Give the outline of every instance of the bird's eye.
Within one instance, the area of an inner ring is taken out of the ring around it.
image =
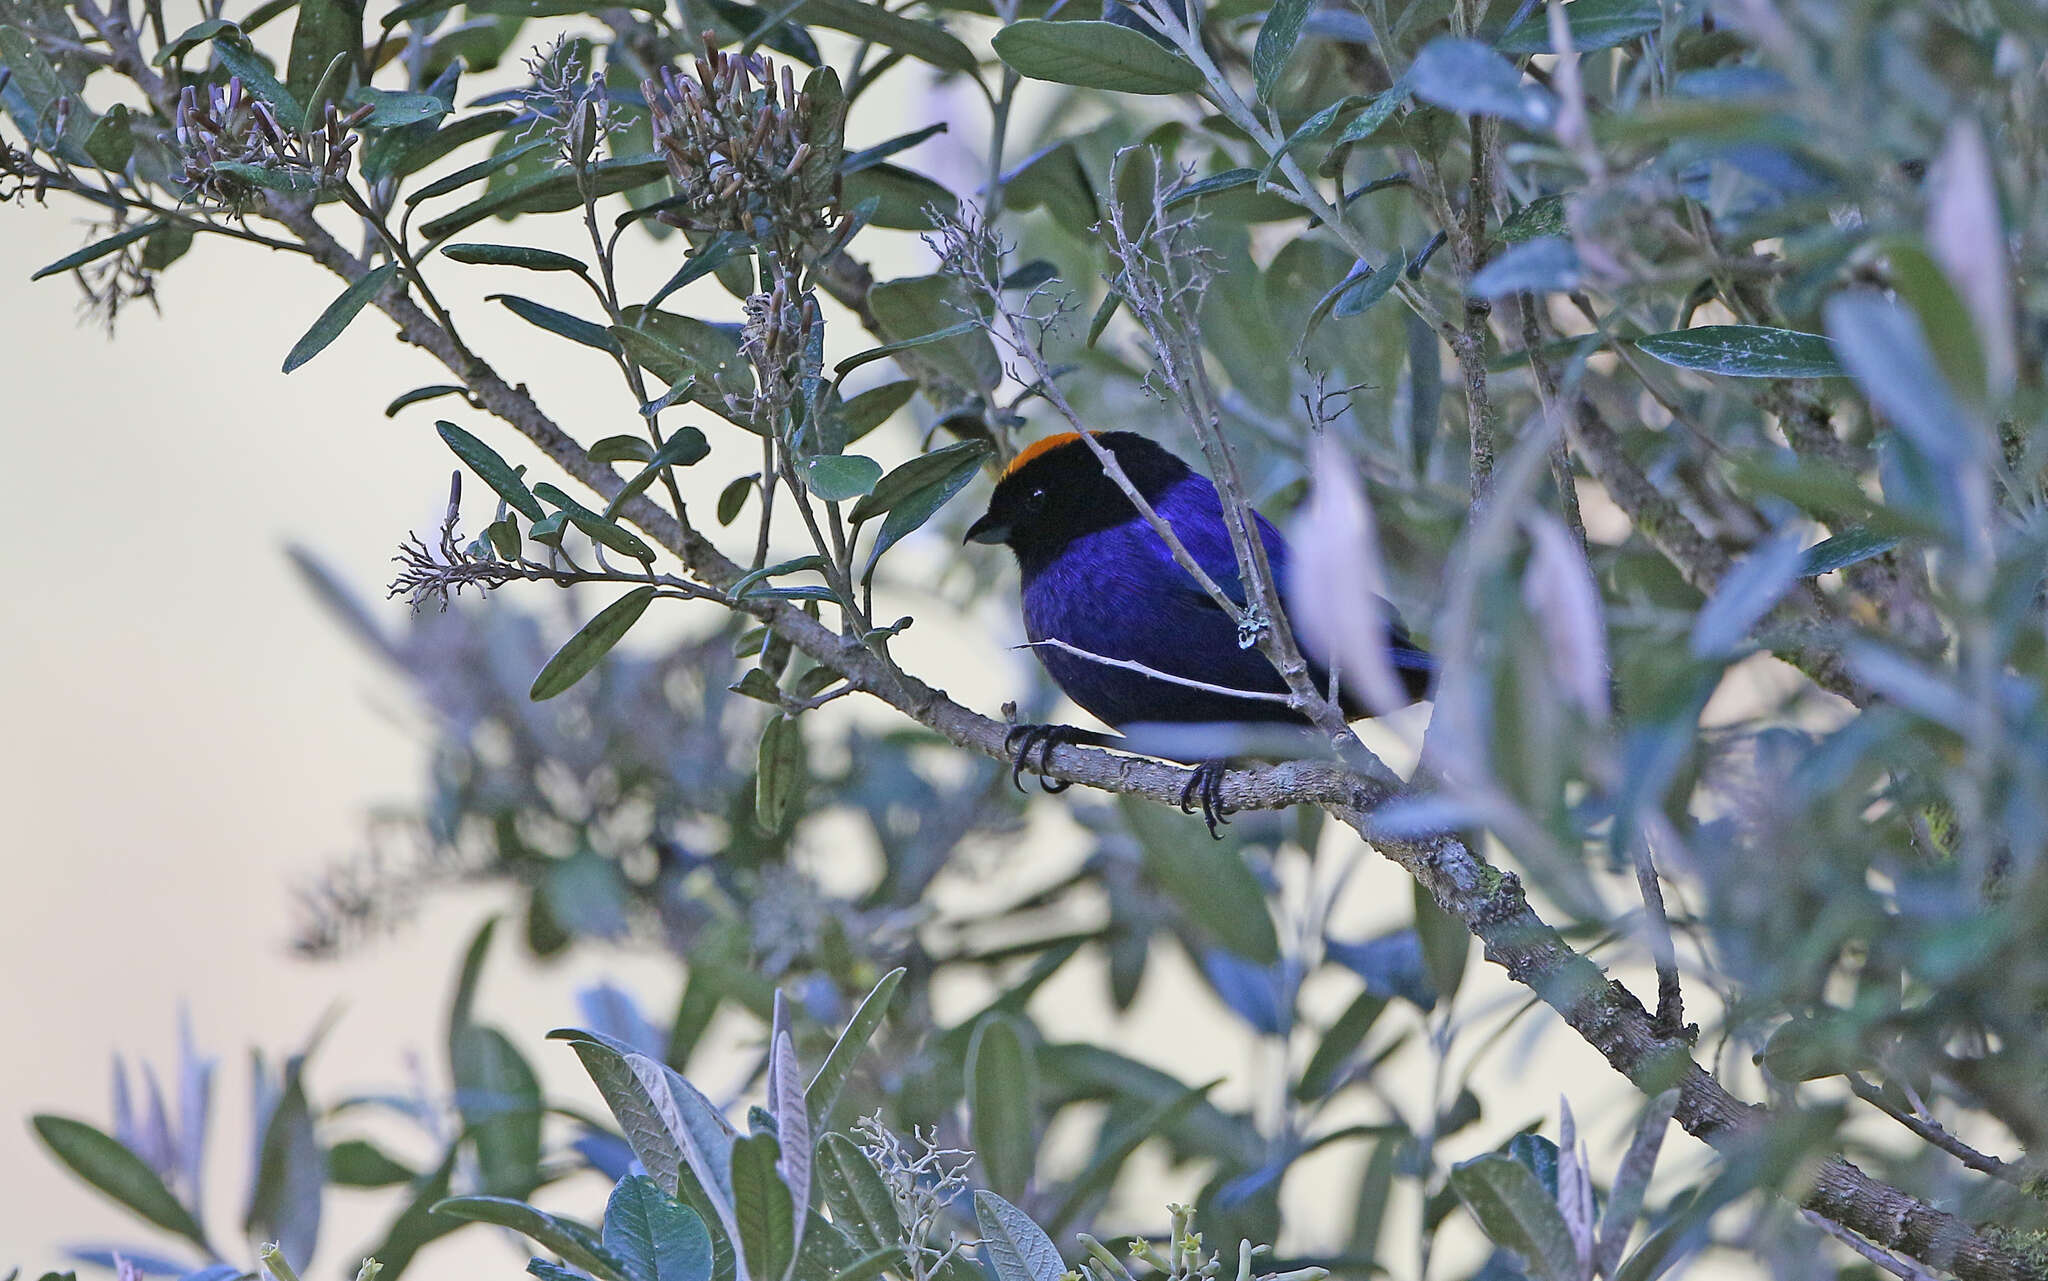
[[[1047,496],[1047,491],[1042,487],[1033,489],[1028,500],[1032,505],[1038,505],[1043,503]]]

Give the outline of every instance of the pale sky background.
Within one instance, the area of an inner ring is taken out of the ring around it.
[[[69,279],[27,284],[29,272],[84,242],[76,206],[0,208],[0,352],[8,373],[3,460],[13,536],[0,545],[7,625],[0,643],[0,701],[12,730],[0,740],[0,791],[13,910],[0,937],[0,1021],[14,1036],[0,1063],[0,1275],[16,1261],[34,1277],[69,1243],[156,1240],[53,1164],[26,1129],[28,1113],[54,1111],[108,1124],[108,1057],[116,1050],[169,1067],[182,1002],[203,1045],[220,1056],[211,1224],[221,1242],[236,1241],[248,1129],[246,1048],[289,1053],[332,1005],[343,1012],[311,1074],[318,1099],[403,1081],[414,1051],[438,1080],[444,1000],[456,953],[493,900],[474,894],[437,900],[414,927],[330,965],[290,957],[293,888],[360,844],[368,809],[419,797],[423,738],[402,688],[321,612],[284,558],[288,541],[314,548],[368,599],[380,601],[395,541],[436,517],[452,462],[431,424],[445,413],[512,450],[513,433],[448,400],[386,420],[381,410],[396,391],[446,378],[371,311],[314,362],[289,377],[276,372],[286,349],[337,290],[332,277],[301,260],[205,239],[162,280],[164,316],[131,307],[114,342],[79,318]],[[676,978],[670,962],[580,949],[574,962],[541,971],[501,945],[481,1002],[562,1092],[580,1087],[574,1064],[539,1041],[545,1029],[575,1020],[572,990],[601,973],[621,979],[655,1012],[671,1006]],[[631,427],[629,400],[603,363],[476,302],[459,303],[466,333],[584,441]],[[1570,1088],[1597,1148],[1625,1139],[1634,1093],[1573,1037],[1552,1034],[1532,1061],[1513,1037],[1494,1070],[1519,1061],[1488,1123],[1459,1138],[1475,1152],[1554,1108],[1559,1088]],[[907,665],[983,709],[1021,692],[1022,672],[998,636],[913,629],[901,649]],[[386,1202],[356,1193],[331,1205],[315,1276],[348,1276]],[[1214,1013],[1213,998],[1171,975],[1151,983],[1129,1049],[1156,1057],[1193,1001]],[[421,1263],[414,1276],[517,1275],[523,1256],[480,1232]],[[1406,919],[1406,877],[1374,858],[1358,878],[1367,917]],[[1099,982],[1056,983],[1042,999],[1089,1020],[1100,1012]],[[1188,1079],[1254,1068],[1240,1037],[1206,1063],[1164,1061]],[[1473,1001],[1518,1000],[1502,976],[1473,958]],[[1188,1171],[1158,1181],[1160,1199],[1191,1199],[1198,1186]],[[590,1218],[601,1195],[587,1187],[562,1192]],[[1675,1131],[1666,1151],[1691,1164],[1701,1149]],[[574,295],[521,281],[523,291],[561,306]],[[704,477],[740,472],[713,455]],[[403,606],[378,605],[395,625]]]

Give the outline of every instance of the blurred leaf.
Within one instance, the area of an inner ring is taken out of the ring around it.
[[[731,1152],[731,1180],[737,1239],[749,1276],[757,1281],[781,1281],[796,1258],[797,1242],[793,1228],[793,1209],[790,1191],[778,1173],[779,1147],[773,1135],[759,1134],[735,1140]]]
[[[133,127],[135,115],[126,104],[116,104],[92,126],[83,143],[84,150],[97,166],[117,174],[124,169],[133,153],[135,141]]]
[[[38,1137],[60,1162],[92,1186],[149,1222],[189,1240],[211,1255],[212,1251],[201,1227],[152,1169],[120,1143],[87,1123],[49,1114],[35,1114],[30,1121]]]
[[[1507,1154],[1530,1170],[1537,1178],[1546,1192],[1554,1201],[1557,1196],[1559,1183],[1559,1149],[1558,1144],[1540,1134],[1524,1133],[1515,1136],[1507,1145]]]
[[[380,1281],[393,1281],[405,1271],[418,1251],[431,1242],[458,1229],[461,1222],[433,1214],[433,1207],[448,1195],[452,1173],[458,1157],[459,1144],[451,1144],[439,1165],[413,1186],[405,1207],[391,1224],[371,1254],[385,1266]]]
[[[1203,74],[1185,58],[1148,37],[1114,22],[1084,20],[1055,22],[1027,19],[1011,23],[993,36],[994,49],[1003,62],[1027,78],[1125,93],[1153,95],[1191,93],[1203,87]]]
[[[567,271],[581,274],[587,271],[585,264],[573,256],[533,247],[475,243],[445,245],[440,252],[445,256],[464,264],[510,266],[539,271]]]
[[[1569,26],[1571,46],[1582,53],[1610,48],[1641,36],[1655,34],[1662,26],[1662,13],[1658,0],[1576,0],[1562,7]],[[1496,40],[1495,47],[1502,53],[1523,55],[1555,53],[1550,35],[1547,8],[1540,3],[1520,21],[1513,24]]]
[[[417,1172],[394,1159],[368,1140],[350,1139],[336,1144],[328,1150],[326,1161],[328,1181],[337,1186],[376,1188],[408,1183],[420,1176]]]
[[[459,1196],[442,1199],[432,1207],[432,1214],[464,1221],[485,1223],[507,1228],[525,1235],[601,1281],[633,1281],[605,1247],[598,1233],[581,1223],[545,1212],[516,1199],[493,1196]]]
[[[1548,129],[1556,115],[1556,102],[1547,90],[1524,82],[1522,73],[1497,53],[1475,40],[1445,35],[1434,39],[1419,52],[1404,79],[1416,98],[1459,114],[1497,117],[1535,132]]]
[[[1499,233],[1502,242],[1516,244],[1542,237],[1569,237],[1564,198],[1558,195],[1546,195],[1533,200],[1517,209],[1502,222]]]
[[[897,967],[884,976],[861,1002],[806,1088],[805,1095],[812,1126],[818,1129],[826,1124],[856,1064],[888,1012],[891,1001],[906,972],[904,968]]]
[[[592,462],[613,463],[628,461],[644,463],[652,460],[654,447],[645,437],[627,434],[622,434],[603,438],[589,446],[587,452]]]
[[[709,1232],[697,1213],[660,1190],[650,1178],[634,1175],[620,1181],[608,1199],[600,1244],[617,1262],[630,1281],[709,1281],[713,1273],[713,1252]]]
[[[839,409],[844,421],[847,444],[853,443],[884,423],[907,404],[918,390],[914,379],[903,379],[870,388],[846,400]]]
[[[227,32],[239,32],[239,26],[231,20],[215,18],[203,21],[185,29],[163,46],[151,59],[151,65],[160,67],[168,64],[190,50]]]
[[[1097,194],[1073,142],[1063,140],[1024,159],[1002,180],[1006,204],[1020,212],[1042,208],[1067,231],[1085,237],[1101,217]]]
[[[32,281],[69,271],[114,253],[134,242],[152,234],[167,225],[165,220],[158,219],[134,225],[73,252],[35,271],[30,277]]]
[[[1827,337],[1759,326],[1713,325],[1653,335],[1634,340],[1638,349],[1670,365],[1724,375],[1743,377],[1800,378],[1838,377],[1843,373]]]
[[[935,275],[897,279],[875,285],[868,296],[886,337],[893,342],[920,337],[956,323],[976,312],[960,282],[950,276]],[[964,391],[985,393],[994,389],[1003,378],[1002,362],[987,333],[970,333],[918,348],[917,364],[933,368]]]
[[[536,151],[553,145],[550,139],[536,138],[497,153],[485,159],[466,166],[425,185],[407,195],[405,202],[408,206],[458,189],[471,183],[483,180],[517,163]],[[436,136],[446,135],[459,128],[459,124],[449,126]],[[494,121],[494,126],[504,122]]]
[[[1278,965],[1256,965],[1223,948],[1209,947],[1200,951],[1202,973],[1226,1005],[1256,1032],[1269,1037],[1284,1037],[1291,1031],[1293,1020],[1291,993]]]
[[[1270,100],[1298,40],[1311,8],[1310,0],[1275,0],[1260,27],[1252,55],[1253,78],[1257,97],[1261,100]]]
[[[1114,1136],[1105,1135],[1089,1165],[1069,1183],[1059,1205],[1047,1220],[1057,1230],[1080,1215],[1090,1201],[1110,1188],[1129,1157],[1147,1140],[1166,1131],[1204,1100],[1215,1085],[1211,1084],[1189,1088],[1177,1097],[1162,1099],[1154,1103],[1140,1116],[1119,1128]]]
[[[967,1056],[966,1076],[972,1146],[978,1157],[986,1184],[994,1191],[1022,1197],[1030,1182],[1036,1155],[1036,1083],[1030,1052],[1015,1020],[1002,1014],[983,1019],[976,1027]]]
[[[796,19],[811,25],[841,31],[904,53],[939,69],[972,74],[979,64],[973,52],[957,38],[931,22],[915,20],[857,0],[806,0],[792,12]],[[757,1277],[755,1281],[774,1281]]]
[[[1796,537],[1776,534],[1730,569],[1694,620],[1689,644],[1694,657],[1711,658],[1730,654],[1793,585],[1800,573],[1803,556]]]
[[[1972,420],[1959,403],[1935,359],[1918,321],[1904,307],[1873,292],[1858,290],[1835,295],[1826,305],[1825,317],[1839,357],[1871,401],[1912,444],[1935,465],[1949,469],[1963,465],[1972,453],[1973,434],[1965,427]]]
[[[629,591],[597,614],[549,660],[536,677],[528,696],[534,701],[542,701],[562,693],[587,674],[639,619],[653,599],[657,589],[651,585]]]
[[[1430,984],[1438,999],[1448,1002],[1454,998],[1461,983],[1470,953],[1472,937],[1460,920],[1442,909],[1419,881],[1413,883],[1414,922]]]
[[[214,56],[229,71],[240,78],[247,89],[271,107],[280,126],[289,131],[299,131],[303,126],[303,108],[273,75],[269,64],[239,30],[221,32],[214,40]]]
[[[1365,980],[1368,993],[1384,998],[1401,997],[1426,1012],[1435,1006],[1437,995],[1431,984],[1420,936],[1413,927],[1391,931],[1369,940],[1354,943],[1325,939],[1325,954],[1332,960],[1351,970]]]
[[[1324,1034],[1292,1091],[1298,1101],[1309,1102],[1322,1098],[1332,1090],[1391,999],[1369,989],[1360,993]]]
[[[1496,300],[1520,292],[1540,293],[1575,289],[1580,281],[1580,266],[1577,251],[1569,240],[1553,236],[1543,236],[1513,245],[1474,274],[1467,286],[1469,296]]]
[[[1513,1158],[1492,1152],[1452,1167],[1448,1182],[1493,1241],[1519,1255],[1536,1281],[1578,1281],[1576,1251],[1568,1228],[1557,1207],[1529,1168]]]
[[[1118,802],[1130,830],[1141,846],[1147,875],[1171,896],[1185,915],[1230,951],[1258,966],[1270,965],[1279,961],[1279,946],[1262,887],[1231,843],[1211,841],[1199,825],[1186,822],[1157,805],[1121,796]]]
[[[256,1167],[243,1226],[251,1237],[276,1242],[287,1258],[309,1264],[317,1244],[326,1176],[326,1156],[320,1146],[303,1086],[304,1055],[293,1055],[286,1065],[282,1088],[259,1137]]]
[[[515,1197],[529,1194],[541,1182],[543,1104],[539,1084],[529,1065],[505,1036],[497,1030],[472,1023],[462,1027],[454,1036],[452,1067],[456,1103],[474,1144],[484,1189]]]
[[[1059,1281],[1068,1272],[1057,1249],[1041,1228],[1022,1211],[993,1192],[978,1189],[973,1196],[977,1226],[995,1281]]]

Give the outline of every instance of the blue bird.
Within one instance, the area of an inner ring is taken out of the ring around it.
[[[1046,671],[1075,703],[1114,728],[1146,723],[1307,723],[1305,716],[1282,703],[1193,688],[1038,642],[1057,641],[1096,656],[1141,664],[1148,669],[1232,690],[1284,695],[1285,683],[1258,649],[1240,646],[1237,625],[1196,582],[1075,432],[1038,440],[1020,453],[999,478],[986,513],[967,530],[965,541],[1009,546],[1020,565],[1025,631]],[[1245,596],[1217,492],[1209,480],[1151,440],[1131,431],[1094,433],[1204,571],[1239,604]],[[1423,698],[1435,671],[1435,660],[1412,640],[1389,605],[1387,649],[1409,697]],[[1102,742],[1102,736],[1064,726],[1025,725],[1012,730],[1013,782],[1038,748],[1042,765],[1055,742]],[[1217,799],[1223,761],[1202,762],[1182,801],[1186,810],[1199,795],[1211,831],[1224,816]],[[1289,548],[1283,536],[1261,517],[1257,527],[1277,583],[1288,585]],[[1349,720],[1369,714],[1348,695],[1342,705]],[[1316,684],[1327,689],[1327,673],[1307,654]]]

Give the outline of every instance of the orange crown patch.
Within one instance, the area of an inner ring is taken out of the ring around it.
[[[1006,478],[1015,474],[1032,461],[1049,452],[1080,440],[1080,433],[1070,431],[1046,437],[1031,443],[1021,450],[1003,471],[1002,477]]]

